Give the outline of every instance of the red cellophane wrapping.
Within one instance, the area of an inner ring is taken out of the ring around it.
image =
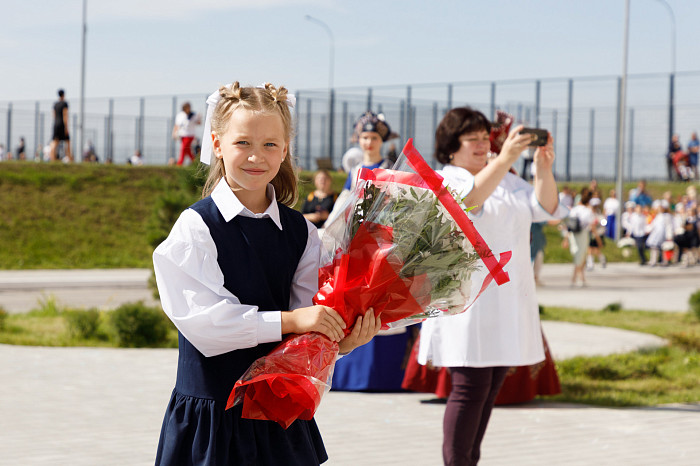
[[[319,290],[313,300],[314,304],[329,306],[336,310],[347,324],[346,335],[350,333],[357,318],[370,308],[381,318],[383,327],[408,325],[429,318],[463,312],[493,280],[502,285],[509,280],[503,269],[510,257],[510,252],[503,252],[498,261],[469,220],[464,209],[442,184],[443,179],[428,166],[409,141],[393,170],[361,170],[358,186],[341,210],[341,215],[328,221],[323,237],[322,266],[319,271]],[[317,333],[289,336],[268,355],[256,361],[236,383],[229,397],[227,409],[242,402],[242,418],[274,420],[286,428],[296,419],[312,419],[325,390],[329,389],[339,345]]]

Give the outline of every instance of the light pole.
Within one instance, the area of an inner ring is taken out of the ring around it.
[[[329,82],[328,86],[329,98],[329,115],[328,119],[329,123],[328,140],[328,154],[332,163],[333,155],[333,141],[334,111],[334,94],[333,90],[334,70],[334,57],[335,51],[334,36],[330,27],[325,22],[306,14],[305,19],[321,26],[327,33],[329,37],[330,58],[329,59]]]
[[[668,141],[670,141],[674,133],[674,92],[675,84],[676,62],[676,38],[677,36],[675,15],[673,10],[669,3],[665,0],[656,0],[665,7],[670,17],[672,26],[671,33],[671,43],[672,47],[671,66],[670,89],[669,112],[669,134]]]
[[[82,36],[81,59],[80,109],[79,126],[80,134],[78,147],[74,149],[75,161],[82,160],[82,154],[84,143],[84,119],[85,85],[85,77],[86,45],[87,23],[86,24],[87,4],[87,0],[83,0],[82,23]]]
[[[629,18],[630,0],[625,0],[625,20],[623,42],[623,50],[622,73],[620,84],[620,96],[618,104],[618,127],[617,168],[616,191],[619,199],[623,200],[623,183],[624,149],[625,118],[626,110],[626,96],[629,34]],[[615,239],[619,241],[621,234],[622,201],[618,207],[615,226]]]

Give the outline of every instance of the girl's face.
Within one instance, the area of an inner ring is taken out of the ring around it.
[[[456,166],[463,168],[474,174],[478,173],[487,163],[487,157],[490,150],[490,144],[489,133],[485,130],[480,130],[464,134],[459,137],[460,147],[453,155],[451,163]]]
[[[273,113],[264,113],[240,109],[235,109],[232,114],[226,131],[222,135],[212,131],[213,150],[217,158],[223,159],[226,181],[242,203],[251,210],[251,205],[256,206],[266,201],[266,186],[277,174],[281,164],[288,152],[288,142],[285,138],[284,126],[281,116]]]
[[[362,132],[359,137],[359,144],[361,149],[365,152],[372,153],[374,154],[379,152],[381,147],[383,143],[382,139],[379,133],[373,132]]]

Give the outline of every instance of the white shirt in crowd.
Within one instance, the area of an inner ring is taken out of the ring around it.
[[[176,116],[175,123],[178,129],[177,133],[179,137],[196,137],[196,126],[201,123],[201,119],[198,114],[193,114],[191,118],[188,118],[188,114],[181,110]]]
[[[605,216],[616,215],[618,210],[620,206],[620,202],[617,198],[608,197],[603,204],[603,211]]]
[[[167,239],[156,248],[153,255],[155,273],[163,309],[181,333],[205,356],[214,356],[238,349],[252,347],[262,343],[281,341],[281,322],[280,311],[258,312],[258,306],[250,303],[241,303],[239,299],[224,287],[224,277],[217,261],[217,249],[208,228],[199,214],[191,209],[186,209],[177,220]],[[312,298],[318,290],[318,272],[320,256],[320,242],[316,227],[306,220],[309,235],[306,246],[293,279],[290,297],[290,309],[311,306]],[[267,195],[272,202],[264,213],[256,214],[244,207],[222,177],[211,196],[226,223],[238,215],[253,218],[271,218],[281,231],[282,227],[273,186],[268,184]]]

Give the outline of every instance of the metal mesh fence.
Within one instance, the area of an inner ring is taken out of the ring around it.
[[[351,145],[352,127],[355,120],[368,109],[384,114],[393,131],[401,135],[393,142],[399,149],[409,137],[432,165],[433,139],[438,122],[449,108],[468,104],[491,117],[498,108],[512,114],[517,123],[546,128],[554,135],[556,153],[555,172],[558,179],[613,179],[616,175],[617,128],[620,79],[614,76],[429,84],[335,89],[332,95],[332,128],[330,124],[331,94],[326,90],[297,90],[296,123],[293,151],[301,168],[314,170],[319,165],[341,168],[342,155]],[[624,175],[628,178],[662,179],[667,177],[665,158],[670,134],[670,112],[673,111],[673,132],[678,133],[684,146],[700,121],[700,72],[685,72],[674,75],[662,74],[630,76],[628,80]],[[185,101],[189,101],[194,111],[204,116],[206,93],[183,95],[85,99],[84,141],[92,143],[101,162],[125,163],[136,150],[141,150],[146,164],[164,164],[177,157],[180,144],[171,137],[175,116]],[[27,158],[40,160],[44,148],[52,137],[53,101],[0,102],[0,142],[9,152],[18,146],[20,137],[25,137]],[[69,99],[70,131],[73,152],[79,157],[86,148],[77,149],[79,99]],[[675,104],[670,106],[672,92]]]

